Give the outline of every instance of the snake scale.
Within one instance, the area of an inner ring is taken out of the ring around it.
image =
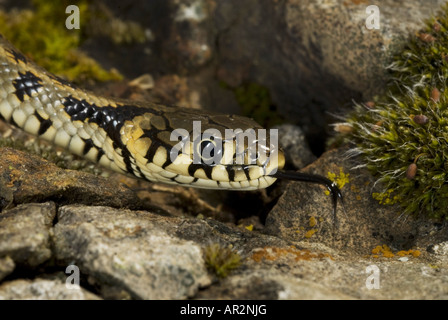
[[[222,152],[221,161],[210,163],[193,161],[193,151],[195,146],[207,146],[213,139],[203,140],[196,144],[192,141],[188,152],[181,151],[174,160],[170,152],[178,142],[171,139],[171,132],[180,128],[192,133],[194,120],[200,122],[202,132],[212,128],[221,132],[224,138],[226,129],[262,129],[254,120],[236,115],[224,115],[198,110],[174,107],[150,102],[140,102],[100,97],[91,92],[79,88],[57,77],[38,66],[22,54],[0,34],[0,118],[11,124],[58,146],[66,148],[71,152],[118,172],[154,182],[168,183],[201,188],[235,190],[252,190],[268,187],[279,178],[318,183],[326,186],[332,195],[333,205],[335,211],[338,198],[342,199],[340,191],[334,183],[321,176],[296,172],[281,171],[284,165],[284,154],[280,148],[267,144],[265,156],[260,156],[254,161],[245,156],[244,162],[239,164],[224,162],[224,159],[235,159],[236,145],[233,141],[224,141]],[[276,161],[269,161],[272,153],[276,152]]]

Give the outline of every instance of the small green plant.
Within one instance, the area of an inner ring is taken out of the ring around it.
[[[424,213],[433,218],[448,218],[448,90],[447,86],[448,74],[448,5],[445,5],[438,17],[430,19],[424,28],[411,37],[403,50],[395,58],[390,68],[391,76],[386,88],[387,94],[380,96],[365,104],[356,104],[354,112],[349,115],[343,125],[346,140],[355,144],[354,152],[360,155],[365,166],[377,177],[382,190],[372,195],[382,204],[400,203],[406,213],[415,214]]]
[[[216,274],[220,278],[228,277],[227,276],[231,271],[237,268],[241,265],[241,256],[229,247],[224,247],[217,243],[207,246],[204,250],[204,254],[205,262],[208,268]]]

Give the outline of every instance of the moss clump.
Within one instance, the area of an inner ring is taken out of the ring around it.
[[[80,12],[81,30],[68,30],[65,26],[65,22],[68,16],[65,12],[66,7],[73,3],[67,0],[52,2],[41,0],[33,0],[32,4],[35,10],[13,10],[7,13],[0,10],[0,32],[25,54],[30,57],[38,64],[46,69],[71,81],[84,81],[89,79],[99,81],[118,80],[123,77],[115,70],[109,71],[105,70],[94,60],[77,50],[85,35],[83,26],[89,19],[93,19],[90,9],[91,2],[87,0],[76,1]]]
[[[237,268],[241,265],[241,256],[229,247],[224,247],[219,244],[214,244],[207,246],[204,250],[205,261],[208,268],[214,272],[219,278],[223,278],[227,276],[229,272]]]
[[[415,214],[424,213],[433,218],[448,218],[448,90],[447,86],[448,72],[448,5],[445,5],[438,17],[432,19],[427,22],[425,28],[411,37],[402,52],[396,56],[390,68],[391,78],[387,85],[387,94],[364,104],[357,104],[354,112],[347,117],[346,123],[342,124],[347,140],[356,144],[355,152],[360,154],[366,166],[378,179],[383,189],[374,195],[379,202],[386,204],[401,203],[406,213]]]

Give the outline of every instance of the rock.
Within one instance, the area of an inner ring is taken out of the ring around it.
[[[134,87],[136,87],[141,90],[148,90],[154,88],[154,81],[153,77],[149,74],[144,74],[136,78],[129,82],[129,86]]]
[[[295,182],[290,183],[267,218],[265,232],[292,241],[301,241],[321,243],[344,250],[353,250],[359,253],[368,253],[377,246],[385,244],[397,250],[408,250],[415,247],[424,248],[431,244],[446,240],[448,225],[442,225],[437,221],[419,217],[404,216],[399,205],[383,205],[373,198],[374,191],[379,187],[366,169],[355,168],[359,164],[356,159],[349,160],[346,149],[328,151],[315,162],[302,171],[314,173],[327,177],[332,177],[339,182],[344,199],[344,205],[338,204],[336,217],[334,217],[331,198],[325,194],[326,189],[319,185],[314,185]]]
[[[284,273],[276,271],[272,272],[265,270],[259,271],[253,272],[253,271],[228,278],[212,289],[201,293],[200,297],[218,299],[239,300],[243,299],[284,300],[329,300],[354,299],[351,297],[328,289],[313,282],[304,280],[297,277],[292,278]]]
[[[202,67],[211,60],[214,48],[213,34],[210,32],[211,26],[211,8],[214,6],[213,2],[205,0],[193,0],[181,1],[175,0],[166,2],[167,9],[170,13],[172,18],[169,22],[168,29],[165,30],[162,45],[162,55],[172,68],[181,73],[189,72],[193,72]]]
[[[292,164],[294,168],[299,169],[303,168],[307,165],[313,162],[317,158],[312,153],[309,147],[304,134],[300,127],[288,124],[277,126],[279,138],[279,144],[282,148],[284,152],[286,159],[286,163]]]
[[[114,207],[138,208],[143,206],[133,191],[121,184],[111,185],[107,179],[83,172],[62,169],[43,159],[11,148],[0,148],[0,192],[0,199],[1,209],[22,203],[56,201],[61,204],[70,203],[77,203],[103,205]]]
[[[254,249],[246,258],[244,266],[222,281],[201,291],[196,298],[219,299],[290,299],[294,300],[313,299],[336,299],[340,300],[357,299],[446,299],[447,295],[443,289],[448,283],[446,277],[448,271],[443,264],[436,264],[426,255],[422,257],[409,257],[407,262],[400,261],[401,257],[387,258],[375,258],[371,256],[335,250],[320,244],[300,242],[296,246],[266,247]]]
[[[12,273],[15,268],[15,264],[13,260],[8,256],[5,257],[1,258],[0,259],[0,281],[1,281],[7,276],[11,273]]]
[[[97,300],[101,298],[81,288],[77,289],[67,289],[65,283],[59,280],[51,280],[38,278],[33,280],[26,280],[20,279],[4,283],[0,285],[0,300]]]
[[[328,253],[321,252],[332,250],[324,247],[305,249],[283,244],[253,248],[246,256],[244,267],[239,269],[235,273],[214,286],[200,292],[198,298],[227,299],[233,300],[238,299],[263,299],[267,300],[282,299],[353,299],[353,298],[327,286],[322,286],[313,278],[318,276],[318,272],[312,270],[316,268],[321,272],[325,270],[334,270],[337,263],[332,261],[333,257]]]
[[[56,214],[56,208],[55,204],[50,202],[41,204],[24,204],[12,209],[6,210],[0,213],[0,257],[9,257],[13,260],[15,264],[31,268],[35,267],[50,259],[51,255],[50,229],[51,229],[53,220]]]
[[[311,143],[323,146],[329,122],[334,121],[332,114],[340,114],[343,106],[351,106],[353,98],[360,101],[381,90],[387,74],[385,67],[390,63],[390,58],[403,44],[406,37],[420,28],[424,20],[437,11],[443,1],[383,1],[378,5],[380,12],[380,29],[367,30],[366,21],[370,14],[365,12],[369,3],[362,1],[335,0],[318,2],[311,0],[274,1],[261,3],[255,0],[241,2],[237,0],[223,0],[215,2],[214,21],[217,30],[218,56],[217,74],[220,80],[236,87],[246,82],[256,82],[268,88],[274,104],[286,120],[300,125]]]
[[[196,100],[198,99],[194,97],[198,93],[194,90],[192,90],[188,84],[188,79],[184,77],[180,77],[177,75],[167,75],[161,77],[157,79],[154,86],[154,90],[152,92],[153,98],[156,100],[160,100],[169,105],[175,105],[184,108],[191,108],[200,109],[200,106]]]
[[[200,247],[195,243],[174,237],[167,233],[166,228],[174,228],[183,221],[175,218],[162,217],[146,212],[137,212],[101,207],[65,206],[58,212],[58,222],[54,228],[55,258],[60,261],[71,262],[78,266],[82,274],[88,274],[92,282],[99,286],[105,286],[107,292],[111,292],[107,287],[117,287],[128,292],[133,298],[144,299],[183,299],[194,296],[198,289],[210,284],[210,278],[207,272]]]
[[[432,253],[439,256],[445,256],[445,257],[448,261],[448,241],[445,241],[443,242],[431,245],[428,248],[428,252]]]
[[[424,20],[437,11],[443,1],[436,1],[429,3],[425,1],[415,1],[411,3],[404,1],[383,1],[377,6],[379,11],[379,29],[367,29],[368,17],[372,15],[372,10],[366,12],[369,5],[365,2],[341,0],[333,0],[325,3],[317,3],[313,1],[306,1],[292,0],[285,5],[285,13],[286,31],[291,41],[296,40],[298,44],[294,47],[306,50],[306,58],[303,62],[313,61],[316,66],[345,87],[367,95],[377,92],[387,74],[386,67],[392,54],[402,46],[408,35],[421,27]],[[331,90],[336,88],[337,84],[333,83]],[[322,77],[316,74],[313,78]],[[293,53],[292,49],[287,52]]]
[[[41,276],[56,268],[66,268],[68,264],[75,265],[80,269],[81,287],[95,288],[97,296],[91,297],[83,288],[80,292],[67,289],[63,280],[68,276],[61,274],[58,281],[38,278],[34,280],[19,279],[0,284],[0,297],[7,299],[93,299],[98,297],[112,299],[347,299],[447,299],[444,289],[448,284],[448,272],[443,261],[422,250],[421,254],[397,254],[390,256],[373,256],[369,241],[359,241],[364,245],[338,246],[345,239],[341,234],[332,239],[319,240],[320,229],[309,238],[287,238],[287,231],[274,236],[222,223],[213,219],[203,219],[162,216],[145,211],[76,205],[60,206],[56,219],[45,219],[56,223],[50,224],[52,269],[40,269]],[[202,251],[211,243],[219,243],[227,248],[230,243],[242,258],[242,265],[230,272],[226,278],[218,279],[207,270]],[[434,234],[435,230],[427,233],[422,232],[415,235],[415,248],[421,248],[434,239],[443,238],[447,230],[440,230],[441,234]],[[3,212],[24,219],[18,212],[23,208],[37,206],[36,204],[26,204]],[[26,229],[23,238],[32,238],[36,231]],[[37,268],[22,262],[29,272],[35,272]],[[369,288],[368,283],[379,283],[379,289]],[[15,267],[7,258],[3,260],[10,264],[8,273]],[[366,235],[358,233],[350,236],[360,239]],[[287,193],[296,192],[290,184]],[[376,272],[379,277],[372,280],[372,272]],[[358,209],[354,208],[346,214],[351,214]],[[378,238],[378,243],[382,243],[384,239]],[[275,209],[277,215],[281,207]],[[284,206],[280,198],[279,205]],[[360,232],[356,228],[351,232]]]

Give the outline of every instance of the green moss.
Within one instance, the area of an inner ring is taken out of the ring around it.
[[[84,37],[83,28],[68,30],[65,26],[65,22],[68,16],[65,12],[66,7],[72,3],[68,0],[58,1],[32,0],[32,4],[35,10],[13,10],[7,13],[0,10],[0,32],[20,50],[41,66],[51,72],[66,78],[71,81],[84,81],[90,79],[99,81],[118,80],[123,77],[116,71],[106,71],[92,59],[77,50]],[[80,11],[80,21],[81,26],[92,17],[89,10],[90,0],[81,0],[76,3]]]
[[[271,127],[282,123],[283,119],[278,113],[275,106],[272,102],[268,88],[256,83],[248,83],[235,88],[231,88],[224,83],[220,83],[222,87],[233,91],[236,99],[241,108],[241,114],[248,117],[252,118],[264,127]]]
[[[221,246],[221,245],[216,243],[206,247],[204,250],[204,255],[206,264],[208,268],[216,274],[219,278],[223,278],[227,276],[229,272],[237,268],[241,265],[241,256],[230,248]]]
[[[416,214],[424,213],[433,218],[448,218],[448,90],[447,86],[448,72],[448,5],[445,5],[438,17],[429,20],[424,29],[411,36],[407,45],[395,58],[390,68],[391,76],[387,86],[388,95],[376,97],[374,103],[356,104],[354,112],[347,117],[345,127],[352,127],[345,135],[346,140],[356,144],[356,151],[360,153],[365,165],[378,179],[382,188],[374,197],[382,204],[401,203],[406,213]]]

